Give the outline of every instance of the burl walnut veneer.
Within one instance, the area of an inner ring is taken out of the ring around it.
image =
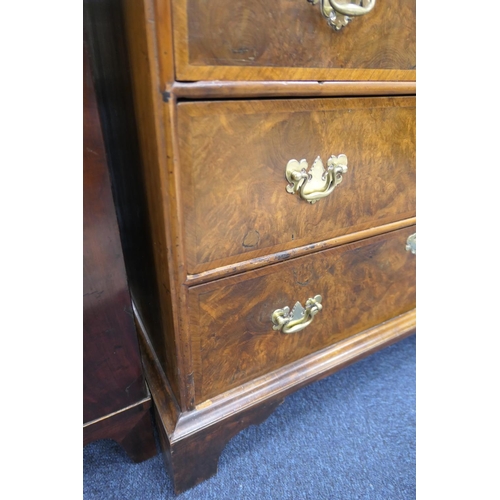
[[[137,225],[145,237],[130,238],[130,282],[147,379],[152,393],[165,460],[178,493],[215,474],[222,447],[241,429],[264,420],[288,394],[412,333],[415,328],[415,255],[416,251],[415,168],[415,0],[273,0],[123,0],[123,18],[142,167],[121,174],[138,198],[130,198],[124,212],[143,211],[148,215]],[[134,230],[134,224],[124,216],[124,226]]]

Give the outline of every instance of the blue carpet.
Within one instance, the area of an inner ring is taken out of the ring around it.
[[[107,440],[91,443],[84,448],[84,500],[137,500],[176,499],[311,500],[321,499],[342,500],[407,500],[416,498],[416,431],[415,394],[416,334],[292,395],[262,424],[245,429],[228,444],[220,457],[218,475],[174,498],[173,488],[160,455],[140,464],[134,464],[116,443]]]

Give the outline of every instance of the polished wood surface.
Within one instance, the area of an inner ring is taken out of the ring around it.
[[[309,384],[325,377],[415,332],[416,316],[414,309],[390,320],[337,343],[222,394],[197,406],[193,411],[172,415],[172,394],[162,381],[162,368],[155,357],[140,317],[137,318],[142,350],[145,354],[145,367],[155,405],[159,435],[166,465],[173,479],[175,492],[179,493],[216,474],[218,458],[227,442],[238,432],[249,425],[261,422],[281,403],[284,397]]]
[[[141,180],[139,185],[144,191],[146,200],[145,205],[148,216],[148,239],[133,241],[134,246],[146,255],[149,250],[153,255],[152,265],[144,268],[138,258],[131,261],[136,277],[131,285],[133,297],[151,335],[151,340],[181,409],[193,408],[195,398],[189,381],[192,376],[190,369],[190,345],[184,324],[186,316],[185,291],[182,285],[184,274],[184,242],[180,234],[182,216],[177,207],[179,192],[177,169],[178,165],[178,154],[175,148],[175,124],[176,102],[175,97],[165,104],[160,90],[163,84],[160,77],[160,69],[167,72],[169,58],[158,55],[158,43],[167,37],[156,38],[157,33],[153,19],[159,22],[152,0],[123,0],[124,25],[131,69],[132,91],[141,155],[135,170],[140,172]],[[140,281],[141,271],[150,277],[152,285]],[[159,315],[155,314],[157,304],[159,308]]]
[[[83,397],[84,445],[96,439],[110,438],[119,442],[135,461],[145,460],[156,454],[150,411],[151,401],[143,375],[120,239],[99,112],[92,75],[87,44],[84,44],[83,145],[83,283]]]
[[[386,224],[415,215],[415,97],[378,97],[370,98],[272,100],[180,103],[178,107],[178,124],[187,273],[194,274],[272,253],[282,252],[331,238]],[[325,164],[330,155],[347,154],[349,166],[341,184],[327,197],[312,205],[286,191],[285,167],[290,159],[306,159],[310,167],[318,155]]]
[[[416,230],[414,226],[299,258],[286,263],[267,266],[257,271],[190,288],[189,293],[194,379],[197,403],[201,402],[266,373],[410,310],[415,307],[415,256],[405,250],[406,240]],[[323,308],[308,327],[294,334],[286,334],[273,330],[272,313],[287,306],[292,309],[297,300],[304,306],[307,299],[321,294]]]
[[[416,83],[411,81],[397,82],[391,81],[387,82],[373,81],[352,82],[340,81],[268,81],[262,82],[240,81],[201,81],[197,82],[176,82],[166,87],[166,99],[172,92],[177,98],[198,99],[243,98],[280,97],[322,97],[388,95],[416,95]]]
[[[345,235],[302,246],[298,246],[288,250],[243,261],[225,266],[220,267],[201,273],[187,276],[185,283],[190,286],[199,284],[223,277],[225,277],[260,268],[267,265],[285,261],[292,258],[301,256],[318,251],[336,247],[348,243],[412,225],[416,224],[416,217],[405,219],[357,232],[350,233]]]
[[[158,71],[159,77],[162,83],[172,83],[175,79],[174,57],[173,44],[173,30],[164,28],[172,26],[172,8],[170,0],[135,0],[142,3],[147,23],[153,27],[154,25],[154,33],[157,43],[155,50],[155,58],[158,64]],[[139,22],[142,22],[142,17],[138,17]]]
[[[88,40],[95,76],[95,86],[107,148],[109,169],[112,180],[116,209],[119,222],[122,247],[129,283],[130,291],[139,307],[147,310],[148,329],[158,331],[162,329],[162,309],[159,301],[157,271],[155,266],[152,234],[147,205],[144,178],[141,166],[142,161],[135,112],[131,80],[133,62],[128,51],[125,33],[123,14],[120,3],[115,0],[84,0],[84,25],[89,34]],[[158,349],[159,354],[165,360],[167,349]],[[134,7],[140,7],[141,2],[135,2]],[[164,342],[161,337],[159,342]]]
[[[355,20],[341,32],[332,32],[316,8],[301,0],[234,2],[200,0],[123,0],[127,53],[136,120],[141,157],[124,177],[126,184],[143,188],[144,200],[137,198],[138,208],[147,212],[146,223],[128,212],[125,217],[148,235],[127,240],[135,250],[128,262],[145,369],[157,413],[157,422],[167,465],[178,493],[214,474],[222,446],[239,430],[266,417],[287,394],[409,334],[415,327],[415,256],[405,251],[406,238],[415,225],[415,97],[415,4],[412,0],[387,0],[372,16]],[[331,197],[311,205],[286,192],[285,165],[291,158],[312,160],[342,153],[349,157],[349,171]],[[270,316],[274,310],[320,293],[325,307],[308,328],[279,342],[285,335],[271,329]],[[269,27],[287,25],[287,31],[269,33]],[[140,254],[153,256],[141,265]],[[324,314],[332,300],[334,314]],[[263,52],[251,59],[253,49]]]
[[[415,80],[416,55],[416,0],[381,0],[369,14],[355,19],[340,31],[334,32],[320,13],[318,6],[313,6],[305,0],[254,0],[250,2],[242,0],[178,0],[173,3],[175,46],[176,78],[182,81],[217,80]]]
[[[98,111],[87,56],[84,61],[84,103],[83,214],[83,280],[84,284],[83,303],[83,368],[84,422],[91,421],[130,405],[148,396],[142,372],[136,334],[119,235]]]

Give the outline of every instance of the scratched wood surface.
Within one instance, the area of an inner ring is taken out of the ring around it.
[[[339,247],[214,282],[189,288],[189,299],[195,393],[198,403],[321,349],[415,308],[415,256],[405,250],[406,240],[416,230],[414,226]],[[322,309],[307,328],[294,334],[285,334],[273,330],[271,318],[273,312],[286,306],[292,308],[297,301],[302,303],[318,294],[322,296]]]
[[[181,103],[178,107],[178,126],[181,166],[180,170],[187,272],[192,274],[277,252],[283,252],[301,246],[415,216],[415,97],[382,98],[318,99]],[[342,183],[327,197],[312,205],[286,191],[285,167],[290,159],[306,159],[310,166],[319,154],[325,163],[331,154],[347,154],[349,165]]]
[[[305,0],[254,0],[250,2],[245,0],[178,0],[173,3],[176,73],[176,79],[188,81],[211,80],[414,80],[416,63],[416,0],[379,0],[371,12],[355,19],[340,31],[332,31],[321,14],[318,5],[313,6]]]

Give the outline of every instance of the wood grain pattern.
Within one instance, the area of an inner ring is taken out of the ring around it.
[[[356,232],[310,244],[304,246],[300,246],[284,251],[220,267],[201,273],[187,276],[185,284],[189,286],[197,285],[202,283],[256,269],[272,264],[285,261],[289,259],[336,247],[341,245],[412,225],[416,224],[416,216],[391,223]]]
[[[157,44],[156,52],[158,57],[158,70],[160,81],[168,84],[173,82],[175,78],[174,58],[173,47],[173,32],[170,28],[172,24],[171,2],[168,0],[155,1],[153,5],[148,3],[152,8],[147,11],[147,22],[154,25]]]
[[[282,400],[286,396],[306,385],[323,378],[413,333],[415,329],[416,313],[412,310],[388,321],[346,339],[284,367],[260,377],[201,404],[195,410],[183,413],[179,416],[175,429],[170,426],[170,411],[163,411],[170,406],[168,401],[169,395],[160,384],[153,383],[151,387],[155,408],[156,420],[166,465],[173,479],[175,492],[179,493],[197,484],[215,473],[219,455],[230,438],[248,425],[257,424],[267,417]],[[148,357],[147,373],[162,371],[158,364],[151,363],[153,358]]]
[[[333,345],[305,357],[295,362],[273,371],[219,395],[198,405],[195,411],[185,413],[180,416],[178,424],[171,437],[171,441],[179,441],[184,437],[195,433],[198,429],[206,427],[224,419],[225,415],[232,415],[243,409],[259,404],[277,396],[281,398],[288,395],[310,383],[323,378],[415,332],[416,324],[416,310],[414,309],[341,341]]]
[[[136,286],[138,322],[145,368],[155,406],[166,461],[178,493],[215,473],[218,457],[226,442],[239,430],[266,417],[287,394],[409,334],[415,326],[415,257],[404,250],[407,236],[414,231],[415,213],[415,99],[401,96],[415,93],[415,0],[387,0],[369,17],[354,20],[343,32],[332,33],[316,8],[301,0],[234,0],[123,0],[141,152],[141,166],[147,201],[155,282],[150,291],[161,310],[161,322],[154,322],[147,291]],[[291,158],[312,160],[344,152],[349,157],[349,170],[334,196],[312,206],[285,192],[284,167]],[[325,309],[305,331],[289,336],[273,331],[270,317],[273,310],[321,293]],[[376,95],[399,95],[399,97],[298,99],[292,97]],[[290,97],[278,100],[254,100],[261,97]],[[172,50],[172,37],[175,43],[175,68]],[[204,101],[223,98],[226,102]]]
[[[415,216],[415,97],[374,98],[313,99],[179,103],[178,108],[178,129],[180,146],[183,216],[186,248],[187,274],[194,274],[273,253],[285,252],[294,248]],[[312,205],[286,192],[285,167],[290,159],[307,159],[310,166],[318,155],[326,162],[331,154],[347,154],[349,169],[341,185],[329,196]]]
[[[171,387],[170,382],[167,378],[164,366],[161,362],[153,345],[151,332],[147,330],[140,312],[133,301],[133,309],[137,327],[139,344],[140,345],[144,372],[147,379],[151,394],[155,394],[156,402],[156,408],[162,416],[162,425],[169,435],[173,433],[180,416],[181,412],[178,399]]]
[[[178,279],[184,274],[182,242],[178,234],[180,212],[176,209],[177,189],[172,139],[175,133],[172,124],[172,117],[175,112],[175,101],[165,104],[162,99],[158,47],[155,25],[152,21],[155,17],[155,7],[152,0],[123,0],[123,7],[129,54],[132,69],[131,76],[141,155],[142,185],[146,193],[148,218],[153,250],[156,300],[161,304],[161,324],[151,324],[152,315],[147,298],[148,291],[139,288],[133,291],[134,301],[137,305],[151,334],[151,339],[180,407],[186,409],[192,406],[193,396],[190,392],[189,345],[183,338],[184,305],[183,300],[184,290]]]
[[[189,293],[191,335],[193,344],[193,363],[196,403],[199,403],[250,380],[287,364],[415,308],[415,256],[405,250],[406,238],[416,230],[414,226],[280,264],[273,265],[237,276],[190,288]],[[275,310],[288,306],[292,308],[297,300],[304,305],[307,298],[320,294],[323,299],[323,309],[309,326],[301,332],[287,335],[272,329],[271,315]]]
[[[173,3],[176,71],[177,80],[193,81],[208,80],[415,80],[416,55],[415,0],[383,0],[368,15],[355,19],[338,33],[328,27],[317,6],[313,7],[305,0],[254,0],[250,2],[242,0],[179,0]]]
[[[265,81],[261,82],[241,81],[201,81],[199,82],[175,82],[171,85],[167,85],[166,89],[174,94],[179,98],[198,99],[241,98],[282,97],[314,97],[392,95],[416,95],[416,82],[395,82],[365,81],[361,82],[331,81],[305,81],[299,82],[295,81]]]

